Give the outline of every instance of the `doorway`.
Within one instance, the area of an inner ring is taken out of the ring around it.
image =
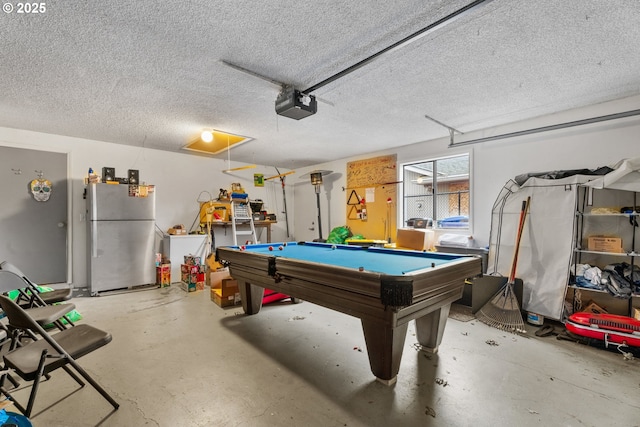
[[[10,147],[0,147],[0,196],[2,200],[0,207],[0,261],[9,261],[22,270],[30,279],[39,284],[54,283],[68,283],[67,271],[68,213],[67,154]]]

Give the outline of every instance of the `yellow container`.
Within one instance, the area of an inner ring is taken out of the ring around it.
[[[201,224],[205,224],[209,222],[222,221],[229,221],[229,203],[211,202],[200,202],[200,213],[199,215]]]

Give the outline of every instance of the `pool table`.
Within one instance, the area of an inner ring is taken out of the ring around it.
[[[462,296],[465,279],[480,275],[482,267],[480,257],[430,252],[426,252],[310,242],[290,242],[216,248],[219,261],[229,266],[232,277],[238,281],[244,312],[248,315],[257,314],[261,308],[264,288],[272,289],[361,319],[371,370],[378,380],[390,386],[396,381],[409,320],[416,320],[417,340],[424,349],[435,352],[441,342],[451,303]]]

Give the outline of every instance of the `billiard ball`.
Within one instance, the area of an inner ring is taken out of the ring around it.
[[[364,267],[360,266],[358,270],[361,272],[364,271]]]
[[[336,245],[332,245],[331,248],[333,250],[337,249],[336,248]]]
[[[240,245],[240,250],[243,251],[247,248],[243,245],[241,247]]]
[[[273,246],[269,246],[268,249],[269,251],[273,251]]]
[[[278,248],[278,249],[282,251],[284,248],[281,244]]]
[[[287,246],[287,242],[284,242],[283,245],[284,246],[286,247]]]

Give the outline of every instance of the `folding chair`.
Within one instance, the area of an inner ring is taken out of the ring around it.
[[[47,305],[67,301],[72,298],[73,290],[71,286],[50,291],[42,292],[35,283],[28,278],[17,266],[7,261],[0,262],[0,270],[3,270],[11,272],[21,277],[25,281],[26,287],[31,293],[29,300],[31,306],[36,305]]]
[[[33,308],[28,308],[29,315],[37,321],[42,326],[53,324],[61,330],[67,329],[60,319],[65,318],[68,313],[75,309],[74,303],[65,303],[63,304],[34,306]],[[20,296],[26,295],[26,291],[24,290],[25,282],[24,278],[9,271],[5,270],[0,270],[0,293],[7,294],[14,290],[18,290]],[[4,325],[0,323],[0,329],[4,329]],[[74,324],[69,322],[70,326]]]
[[[24,343],[3,356],[6,371],[0,379],[0,392],[13,402],[17,409],[27,417],[31,414],[39,385],[42,377],[59,368],[63,368],[80,386],[84,386],[84,382],[67,365],[71,365],[77,373],[94,387],[115,409],[119,409],[119,404],[77,363],[77,359],[96,350],[109,343],[112,339],[111,334],[86,324],[78,325],[51,335],[21,307],[8,297],[0,294],[0,305],[8,318],[9,330],[31,331],[41,338],[37,340]],[[25,381],[34,381],[26,408],[16,401],[4,385],[4,379],[9,370],[14,372]]]
[[[38,306],[43,306],[55,304],[67,301],[72,298],[73,288],[70,286],[45,292],[41,291],[37,284],[32,281],[15,265],[7,261],[4,261],[0,263],[0,271],[6,271],[11,272],[20,277],[25,282],[24,287],[19,290],[19,299],[20,305],[24,308],[28,308]],[[73,326],[73,323],[66,313],[62,317],[69,325]],[[64,323],[60,320],[58,327],[63,326],[64,329]]]
[[[67,329],[60,319],[75,308],[75,304],[56,304],[56,305],[37,307],[27,310],[32,318],[42,326],[52,324],[56,326],[61,330]],[[10,331],[5,323],[0,322],[0,350],[9,343],[9,351],[21,345],[21,342],[25,337],[32,340],[37,338],[30,330],[25,334],[17,330]],[[16,275],[8,271],[0,270],[0,293],[5,294],[13,290],[20,289],[24,284],[23,279]],[[10,375],[6,376],[16,388],[19,383]]]

